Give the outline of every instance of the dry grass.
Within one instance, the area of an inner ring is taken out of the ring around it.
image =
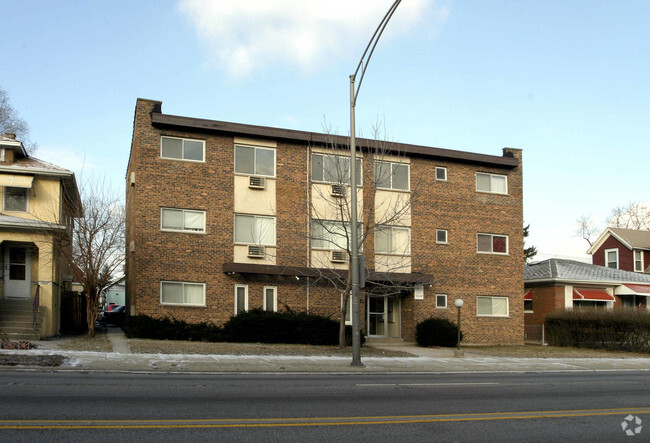
[[[477,355],[499,357],[526,358],[650,358],[650,355],[619,351],[611,351],[581,348],[531,345],[523,345],[521,346],[479,346],[465,347],[465,355],[469,356],[472,354]]]
[[[105,332],[97,332],[94,338],[89,338],[85,335],[79,336],[60,344],[58,347],[62,350],[73,351],[109,352],[112,352],[112,347]]]

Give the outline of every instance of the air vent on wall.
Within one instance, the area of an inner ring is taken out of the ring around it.
[[[250,245],[248,247],[248,257],[253,258],[263,258],[265,254],[265,250],[264,246]]]
[[[265,185],[266,185],[264,177],[254,176],[250,176],[249,179],[249,188],[256,189],[265,189]]]
[[[347,254],[345,250],[332,250],[330,256],[330,261],[336,263],[343,263],[347,262]]]
[[[340,184],[333,184],[331,187],[331,195],[334,197],[344,197],[345,193],[345,186]]]

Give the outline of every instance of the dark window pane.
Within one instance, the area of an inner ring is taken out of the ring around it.
[[[254,174],[255,149],[251,147],[237,146],[235,148],[235,172],[239,173],[248,174]]]
[[[162,137],[162,157],[166,158],[181,159],[182,157],[182,140],[180,139],[166,137]]]
[[[500,236],[494,236],[493,239],[493,252],[498,253],[506,253],[507,251],[507,244],[506,237]]]
[[[26,278],[26,266],[24,265],[16,265],[12,264],[11,266],[10,264],[10,277],[8,277],[12,280],[25,280]]]
[[[12,211],[27,212],[27,202],[29,189],[25,188],[7,187],[6,186],[4,196],[4,209],[8,211]]]
[[[203,149],[204,145],[203,142],[190,140],[184,140],[184,159],[189,160],[203,161]]]
[[[402,164],[393,164],[393,170],[392,189],[407,190],[409,189],[409,170],[408,165]]]
[[[270,149],[256,149],[256,167],[255,174],[263,175],[268,176],[274,176],[275,156],[275,151]]]
[[[323,181],[323,156],[315,154],[312,157],[312,180],[317,181]]]

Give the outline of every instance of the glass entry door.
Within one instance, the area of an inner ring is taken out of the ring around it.
[[[31,298],[31,256],[29,253],[29,249],[21,247],[7,247],[5,250],[4,264],[5,263],[4,275],[5,289],[5,297],[14,298]]]
[[[401,336],[400,325],[400,300],[397,298],[393,298],[377,296],[367,296],[367,316],[368,336],[399,338]]]

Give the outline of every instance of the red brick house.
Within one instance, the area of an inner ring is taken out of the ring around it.
[[[126,265],[126,303],[131,315],[139,314],[221,324],[242,310],[253,309],[307,311],[339,319],[342,291],[331,284],[333,278],[347,272],[346,246],[341,236],[346,227],[336,214],[351,191],[345,180],[333,179],[335,170],[348,170],[347,137],[163,114],[161,101],[137,99],[132,144],[126,179],[127,238]],[[523,343],[523,227],[521,150],[505,148],[501,156],[384,142],[359,139],[356,170],[360,177],[358,190],[360,219],[378,221],[371,233],[366,229],[362,244],[366,266],[366,288],[362,292],[362,328],[368,336],[414,339],[416,324],[432,315],[456,320],[455,298],[463,298],[463,330],[466,343]],[[399,202],[406,202],[399,211],[385,207],[396,208]]]
[[[529,326],[542,325],[547,315],[555,310],[588,307],[600,307],[606,309],[615,309],[629,307],[647,308],[650,295],[650,274],[643,274],[570,260],[558,259],[551,259],[539,262],[525,265],[524,313],[527,330]]]
[[[617,228],[607,228],[600,236],[589,249],[587,253],[592,255],[592,264],[618,269],[635,272],[650,273],[650,231],[636,230]]]

